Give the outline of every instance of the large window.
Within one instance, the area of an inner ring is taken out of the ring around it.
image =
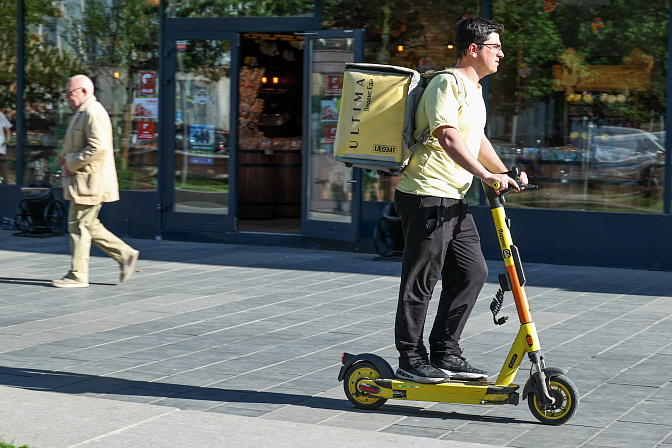
[[[536,192],[512,196],[510,202],[520,206],[567,209],[655,213],[663,212],[663,197],[667,58],[668,2],[663,0],[537,1],[532,8],[529,1],[495,0],[493,4],[494,20],[506,24],[502,40],[505,55],[498,73],[491,76],[491,103],[489,111],[489,134],[497,150],[509,165],[520,164],[540,188]]]
[[[36,10],[25,14],[29,21],[36,11],[45,14],[35,23],[27,22],[25,111],[27,139],[27,149],[24,159],[23,183],[27,185],[38,182],[59,185],[61,172],[60,151],[63,138],[72,112],[65,101],[64,86],[69,78],[77,74],[85,74],[94,80],[95,95],[109,113],[113,127],[115,155],[121,190],[151,190],[156,188],[157,167],[158,63],[158,2],[143,0],[128,0],[116,2],[102,0],[85,2],[70,0],[59,2],[37,0],[25,3]]]
[[[505,56],[497,73],[485,79],[490,91],[487,132],[496,149],[507,165],[520,165],[541,188],[537,191],[511,197],[510,203],[515,206],[606,211],[661,213],[663,208],[668,21],[669,2],[665,0],[491,0],[493,19],[506,25],[502,39]],[[398,65],[422,71],[454,66],[456,53],[447,45],[453,42],[456,23],[465,15],[483,15],[482,2],[409,1],[405,2],[341,0],[323,3],[323,25],[328,28],[359,27],[366,29],[366,62]],[[364,200],[392,200],[396,177],[367,174],[362,185]],[[480,184],[475,182],[467,197],[470,202],[478,204]]]

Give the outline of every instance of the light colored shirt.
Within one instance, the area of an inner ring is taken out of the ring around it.
[[[6,117],[1,111],[0,113],[0,154],[6,154],[6,147],[5,143],[6,139],[5,133],[5,129],[11,129],[12,125]]]
[[[486,121],[486,109],[482,94],[482,87],[455,71],[456,75],[462,77],[463,82],[458,84],[454,76],[447,74],[437,75],[427,87],[420,101],[416,114],[416,124],[415,137],[419,137],[423,130],[429,126],[432,136],[439,127],[448,126],[455,128],[474,157],[478,158]],[[433,137],[425,144],[419,145],[403,172],[397,187],[402,192],[419,195],[462,199],[468,190],[473,180],[473,175],[456,163],[440,145],[437,138]],[[463,104],[459,105],[459,90],[461,84],[466,91]]]

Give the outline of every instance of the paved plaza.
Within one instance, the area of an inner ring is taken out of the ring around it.
[[[378,353],[396,367],[393,325],[401,262],[369,254],[302,249],[128,239],[141,253],[136,272],[127,283],[118,284],[118,265],[95,248],[92,254],[90,288],[60,289],[51,287],[50,281],[65,274],[70,261],[67,237],[30,238],[14,236],[14,231],[0,230],[0,439],[33,448],[88,447],[347,447],[361,445],[476,448],[497,447],[672,448],[672,272],[525,264],[525,247],[520,248],[528,283],[526,288],[549,367],[564,367],[582,396],[578,414],[563,427],[544,426],[536,421],[523,400],[519,406],[477,406],[391,400],[375,411],[362,411],[349,404],[337,379],[342,351]],[[489,277],[462,339],[468,361],[496,376],[518,330],[515,308],[509,292],[501,314],[510,316],[509,324],[494,326],[489,308],[504,263],[491,259]],[[516,380],[522,386],[529,374],[529,361],[525,360]]]

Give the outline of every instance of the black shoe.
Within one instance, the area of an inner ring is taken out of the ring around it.
[[[432,365],[439,369],[446,374],[452,379],[487,379],[489,375],[485,371],[472,367],[463,357],[455,355],[450,355],[438,360],[432,361]]]
[[[432,384],[444,382],[450,379],[441,370],[433,366],[425,360],[418,362],[410,368],[405,369],[399,368],[397,369],[396,374],[397,378],[423,383]]]

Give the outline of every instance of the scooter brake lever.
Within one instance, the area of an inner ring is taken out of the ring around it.
[[[508,193],[514,191],[519,192],[525,189],[531,190],[535,190],[539,188],[537,185],[519,183],[519,189],[511,188],[506,188],[499,192],[500,196]]]

